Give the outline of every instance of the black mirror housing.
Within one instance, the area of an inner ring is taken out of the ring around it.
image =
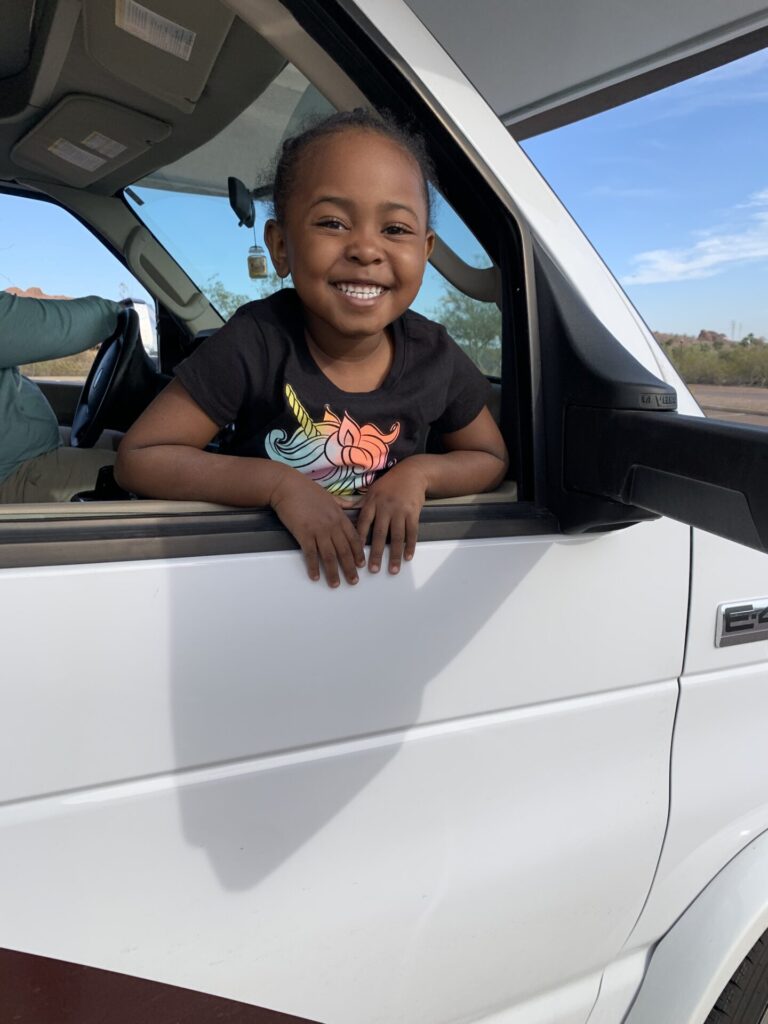
[[[762,551],[768,551],[768,429],[677,414],[676,390],[643,368],[604,327],[541,248],[534,247],[539,318],[546,441],[546,500],[564,532],[600,532],[664,515]]]
[[[255,222],[255,207],[252,194],[243,182],[238,178],[231,176],[227,178],[229,202],[233,211],[238,218],[238,226],[245,226],[253,229]]]

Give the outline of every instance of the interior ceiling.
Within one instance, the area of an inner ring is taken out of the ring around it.
[[[482,0],[468,8],[464,0],[407,0],[410,6],[464,70],[516,136],[522,138],[580,118],[768,45],[768,7],[765,0],[538,0]],[[41,143],[40,152],[49,162],[31,169],[13,161],[12,148],[66,96],[83,95],[111,101],[167,125],[171,131],[122,166],[106,164],[104,175],[88,186],[91,191],[107,195],[177,160],[217,134],[258,97],[286,64],[282,57],[236,17],[229,28],[230,11],[217,0],[145,0],[143,5],[183,22],[220,20],[223,43],[204,70],[199,98],[175,103],[147,89],[140,61],[121,63],[111,51],[94,59],[86,46],[84,8],[114,31],[113,0],[0,0],[0,181],[58,181],[48,142]],[[132,84],[113,72],[127,63],[139,67],[138,83]],[[157,58],[157,49],[146,53],[147,65]],[[201,46],[208,37],[202,27],[197,35]],[[127,46],[146,46],[132,37]]]
[[[33,23],[36,5],[34,0],[0,0],[0,22],[2,29],[0,36],[0,81],[18,74],[26,68],[29,62],[33,36]]]
[[[2,27],[0,94],[0,181],[56,182],[55,175],[15,164],[11,154],[14,145],[66,96],[81,95],[103,98],[167,124],[172,128],[167,138],[152,145],[148,151],[88,187],[90,191],[109,195],[126,185],[171,162],[210,139],[244,109],[267,87],[284,65],[286,60],[240,20],[235,19],[227,34],[205,87],[191,113],[114,75],[90,56],[86,49],[83,16],[79,0],[0,0],[0,23]],[[46,76],[52,80],[46,88],[40,87]],[[205,0],[210,8],[217,0]]]

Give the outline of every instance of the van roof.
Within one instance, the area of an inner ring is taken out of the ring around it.
[[[554,0],[483,0],[479,5],[460,0],[406,0],[409,5],[493,107],[516,138],[524,138],[566,124],[680,81],[768,46],[768,7],[763,0],[645,0],[641,3],[618,4],[605,0],[579,0],[578,4]]]

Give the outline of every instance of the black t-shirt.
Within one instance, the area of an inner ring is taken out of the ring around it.
[[[488,402],[488,382],[441,326],[409,310],[391,325],[394,350],[392,366],[381,386],[373,392],[356,393],[339,390],[317,366],[306,344],[301,304],[292,288],[240,307],[228,323],[174,370],[195,403],[218,425],[234,424],[234,442],[226,449],[230,454],[270,458],[301,470],[334,494],[362,493],[378,475],[408,456],[423,452],[430,427],[447,434],[468,425]]]

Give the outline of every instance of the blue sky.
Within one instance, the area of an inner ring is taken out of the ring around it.
[[[768,336],[768,49],[645,98],[525,142],[524,149],[578,221],[652,329],[695,333],[704,328],[742,336],[748,332]]]
[[[696,334],[701,329],[768,336],[768,54],[766,50],[653,95],[525,142],[523,147],[580,224],[652,329]],[[50,205],[0,196],[0,287],[36,285],[52,294],[146,295],[131,275],[74,220]],[[200,196],[191,218],[187,198],[145,189],[147,204],[142,212],[164,224],[177,240],[168,247],[189,267],[198,284],[217,273],[231,290],[256,296],[245,269],[250,235],[238,227],[224,200]],[[437,228],[467,258],[479,249],[457,223],[445,224],[447,211],[443,209]],[[418,307],[429,311],[441,294],[434,278],[427,282]]]
[[[73,217],[51,203],[0,195],[0,289],[13,285],[25,289],[36,285],[46,293],[75,297],[91,294],[117,299],[129,296],[149,300],[148,294],[124,266]]]

